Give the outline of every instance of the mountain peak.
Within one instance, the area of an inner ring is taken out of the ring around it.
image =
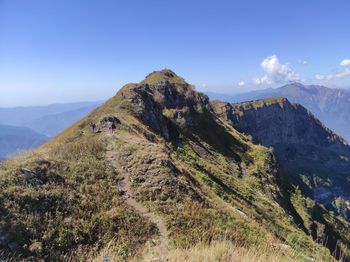
[[[146,77],[141,83],[142,84],[147,84],[152,85],[161,84],[167,82],[174,84],[187,85],[186,81],[171,70],[169,69],[165,69],[158,71],[154,71],[148,75]]]
[[[287,85],[291,85],[299,87],[305,87],[305,85],[300,82],[292,82]]]
[[[303,90],[307,88],[307,86],[299,82],[293,82],[286,84],[276,89],[286,89],[290,88],[288,89],[292,88],[301,89]]]

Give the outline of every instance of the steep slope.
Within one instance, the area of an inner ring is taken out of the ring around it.
[[[22,127],[16,127],[4,125],[0,125],[0,159],[3,159],[10,155],[20,151],[31,149],[41,145],[48,141],[49,138],[34,131],[28,128]]]
[[[239,131],[252,136],[254,142],[273,148],[279,164],[285,173],[289,174],[294,180],[310,197],[323,204],[329,209],[337,212],[350,220],[350,213],[349,204],[350,197],[349,193],[350,183],[350,146],[340,137],[327,128],[307,110],[299,104],[291,104],[286,98],[272,98],[268,99],[232,104],[216,101],[212,103],[214,109],[218,115],[226,120]]]
[[[238,102],[275,97],[285,97],[293,103],[299,103],[309,110],[327,126],[346,139],[350,142],[350,91],[348,90],[332,88],[316,85],[304,85],[300,83],[293,83],[274,89],[270,88],[268,89],[249,92],[245,94],[237,95],[226,98],[229,102]],[[221,99],[216,95],[212,94],[211,97]]]
[[[332,261],[331,254],[339,258],[350,242],[348,224],[314,204],[321,218],[314,225],[317,235],[308,230],[304,216],[306,198],[300,193],[296,202],[290,199],[289,184],[278,171],[273,154],[265,147],[253,144],[250,139],[216,117],[206,96],[200,93],[169,69],[150,73],[142,83],[126,85],[110,100],[31,155],[7,161],[0,170],[0,218],[7,218],[0,221],[0,245],[8,252],[18,251],[25,256],[61,261],[67,259],[67,255],[74,260],[84,260],[107,255],[117,260],[146,259],[148,252],[152,259],[170,258],[171,250],[177,248],[189,248],[197,244],[207,245],[216,240],[238,243],[242,247],[262,247],[271,253],[283,251],[283,256],[298,261],[314,258],[320,261]],[[115,133],[105,127],[107,122],[113,122],[117,127]],[[95,133],[90,128],[90,123],[96,124]],[[323,247],[322,241],[327,242]]]

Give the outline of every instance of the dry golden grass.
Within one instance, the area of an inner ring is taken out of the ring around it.
[[[281,249],[273,250],[262,247],[258,247],[254,246],[248,248],[237,245],[227,241],[221,241],[219,242],[214,242],[209,246],[200,244],[190,249],[186,250],[179,249],[171,251],[169,254],[169,261],[174,262],[186,261],[189,262],[200,262],[204,261],[209,262],[215,262],[219,261],[226,262],[252,262],[250,261],[259,262],[284,262],[299,261],[295,256],[286,256],[286,253],[290,253]]]
[[[129,261],[137,262],[139,261],[146,262],[157,261],[180,262],[186,261],[187,262],[200,262],[204,261],[209,262],[270,262],[286,262],[309,261],[328,261],[319,256],[317,259],[313,259],[292,250],[289,246],[283,245],[274,248],[270,246],[253,246],[247,247],[228,241],[216,241],[209,244],[199,244],[187,249],[173,249],[169,251],[166,258],[159,259],[154,257],[150,249],[146,248],[143,254],[135,257]],[[103,261],[103,260],[107,254],[109,260],[114,262],[125,261],[118,254],[117,248],[112,246],[108,246],[97,256],[88,261],[96,262]]]

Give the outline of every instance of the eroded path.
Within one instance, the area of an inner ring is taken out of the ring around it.
[[[160,216],[155,213],[150,211],[141,203],[137,201],[134,197],[133,191],[131,185],[129,173],[121,166],[116,156],[116,152],[112,150],[112,146],[108,146],[106,156],[107,160],[111,163],[115,170],[123,179],[118,185],[119,189],[125,192],[125,199],[126,203],[134,209],[138,213],[142,216],[148,219],[152,222],[157,226],[159,232],[159,236],[157,240],[153,243],[154,245],[152,249],[151,261],[167,261],[168,241],[168,233],[166,225],[164,221]]]

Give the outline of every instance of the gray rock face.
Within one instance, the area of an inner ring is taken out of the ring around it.
[[[300,105],[290,103],[286,98],[272,98],[268,99],[233,104],[217,101],[212,102],[212,106],[216,114],[221,118],[227,121],[235,128],[239,131],[251,136],[254,142],[269,147],[273,147],[276,158],[281,169],[312,198],[325,205],[330,209],[345,214],[339,210],[347,207],[345,205],[337,206],[334,201],[341,196],[349,197],[350,181],[350,147],[347,142],[322,124],[313,114]]]
[[[208,97],[195,91],[193,87],[187,83],[170,70],[162,70],[162,71],[151,73],[145,80],[139,84],[131,84],[127,85],[120,90],[117,95],[122,96],[130,101],[131,109],[134,115],[138,118],[145,124],[150,127],[155,131],[161,134],[165,139],[169,140],[177,135],[176,128],[172,125],[171,121],[181,122],[184,127],[192,126],[193,122],[193,114],[196,112],[202,112],[204,108],[209,107],[209,101]]]
[[[43,169],[38,168],[35,170],[31,170],[27,168],[22,168],[14,174],[16,183],[19,185],[22,184],[22,185],[41,186],[45,184],[55,183],[56,184],[62,184],[65,182],[64,178],[57,174],[53,172],[51,172],[47,173],[45,168],[48,168],[44,165],[50,166],[52,165],[48,162],[43,161],[42,163],[44,167]]]
[[[226,109],[225,111],[218,109],[215,111],[227,120],[239,131],[248,134],[253,134],[253,140],[258,143],[268,146],[273,146],[277,143],[300,144],[311,144],[316,146],[327,147],[338,149],[342,149],[343,146],[347,144],[345,140],[338,136],[326,127],[307,110],[299,104],[291,104],[286,98],[275,98],[277,99],[256,100],[258,101],[233,104],[222,104]],[[214,109],[220,106],[219,102],[214,102]]]

